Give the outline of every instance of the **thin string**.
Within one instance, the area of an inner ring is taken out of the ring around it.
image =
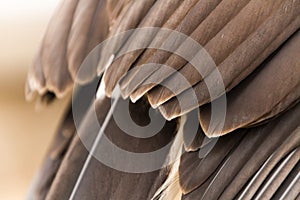
[[[120,97],[120,95],[119,93],[118,98],[117,97],[114,101],[104,121],[103,125],[98,133],[98,134],[94,142],[86,160],[78,178],[72,192],[70,197],[69,200],[73,200],[81,182],[83,178],[88,167],[92,157],[95,152],[98,145],[108,124],[112,116],[117,104]]]
[[[91,150],[90,150],[87,158],[80,172],[79,176],[76,181],[75,185],[69,198],[69,200],[74,200],[77,191],[78,191],[80,184],[82,181],[93,156],[102,137],[107,126],[109,122],[112,117],[114,111],[120,98],[121,98],[121,94],[120,92],[119,85],[117,85],[113,97],[114,95],[114,100],[108,113],[106,116],[102,126],[101,127],[95,140],[93,143]],[[97,92],[98,95],[97,96],[99,97],[100,90],[104,88],[100,86],[100,87]],[[110,59],[109,63],[110,61],[112,64],[113,59]],[[105,67],[107,68],[111,65],[109,64]]]

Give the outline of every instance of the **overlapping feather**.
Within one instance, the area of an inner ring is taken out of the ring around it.
[[[174,119],[195,109],[200,109],[199,128],[196,137],[191,139],[188,135],[183,135],[183,140],[186,151],[178,164],[179,169],[176,173],[176,188],[181,190],[174,193],[176,197],[182,196],[182,199],[226,199],[259,198],[274,199],[299,197],[299,180],[297,179],[299,171],[299,134],[300,60],[298,56],[300,49],[300,0],[294,0],[221,0],[145,0],[120,2],[113,0],[65,0],[58,9],[50,23],[35,61],[30,71],[27,86],[27,94],[30,99],[36,91],[43,96],[50,92],[61,98],[71,87],[78,69],[86,55],[100,42],[106,38],[130,29],[146,27],[161,27],[178,31],[192,38],[204,47],[216,64],[217,69],[204,59],[199,61],[205,73],[199,74],[190,63],[174,53],[155,49],[144,49],[128,53],[115,60],[105,72],[102,81],[105,85],[106,95],[110,96],[116,85],[120,84],[122,95],[137,101],[145,95],[152,107],[158,107],[166,119]],[[141,174],[130,174],[117,171],[93,160],[88,174],[84,180],[85,187],[78,191],[78,198],[98,199],[106,197],[117,198],[125,196],[129,199],[150,199],[171,172],[165,168],[151,173]],[[68,197],[76,180],[87,153],[79,138],[74,137],[59,168],[54,170],[57,174],[47,190],[41,189],[41,196],[47,196],[47,199],[63,199]],[[97,73],[103,73],[103,67],[111,56],[138,42],[163,46],[168,36],[161,37],[160,32],[147,35],[131,35],[127,38],[120,38],[102,49]],[[149,143],[135,139],[133,144],[126,142],[127,137],[120,136],[121,132],[112,120],[109,135],[111,140],[128,150],[143,152],[149,148],[163,143],[174,137],[176,120],[168,122],[169,127]],[[210,103],[225,93],[227,97],[227,110],[224,128],[221,132],[207,132],[211,116]],[[206,83],[211,77],[215,70],[220,71],[226,89],[211,99]],[[188,87],[177,80],[179,75],[159,67],[142,71],[140,66],[148,63],[164,64],[176,70],[190,82]],[[99,121],[103,120],[110,103],[106,98],[97,103]],[[183,41],[174,41],[174,50],[189,51],[189,46],[185,46]],[[80,127],[87,130],[92,124],[88,114]],[[193,91],[197,97],[197,104],[191,103],[189,94]],[[135,115],[140,116],[139,104],[135,104]],[[190,51],[189,55],[191,60],[200,52]],[[217,139],[209,139],[205,136],[215,137],[225,135]],[[183,132],[188,134],[188,128],[183,126]],[[181,108],[178,102],[184,103],[185,107]],[[144,116],[140,120],[147,120]]]

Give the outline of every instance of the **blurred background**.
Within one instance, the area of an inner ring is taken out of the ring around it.
[[[51,15],[56,7],[58,0],[0,0],[0,100],[0,198],[2,200],[17,200],[24,199],[28,190],[32,179],[42,162],[43,157],[52,138],[55,130],[63,111],[66,100],[61,100],[56,102],[49,107],[37,110],[35,108],[35,104],[26,102],[24,96],[24,86],[27,74],[27,70],[31,63]]]

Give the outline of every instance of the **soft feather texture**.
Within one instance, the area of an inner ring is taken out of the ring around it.
[[[145,173],[129,173],[121,172],[106,166],[94,158],[93,158],[86,174],[76,194],[76,199],[119,199],[122,197],[126,196],[126,199],[146,199],[153,195],[165,178],[167,174],[167,169],[165,168],[153,172]],[[68,199],[71,193],[77,178],[88,153],[88,152],[82,142],[82,137],[90,137],[99,132],[93,128],[96,122],[92,120],[95,105],[96,107],[99,123],[103,123],[103,121],[109,108],[111,103],[110,99],[106,98],[92,104],[79,129],[85,130],[81,136],[81,140],[77,134],[72,141],[71,145],[68,150],[54,180],[46,199]],[[114,120],[111,120],[106,130],[106,134],[111,141],[116,145],[131,152],[150,152],[158,148],[167,142],[171,141],[176,131],[176,122],[168,122],[159,134],[147,139],[142,139],[131,137],[121,131],[115,124]],[[147,112],[148,108],[143,111]],[[150,141],[157,141],[154,143]]]
[[[37,91],[40,95],[44,95],[48,91],[54,92],[57,96],[61,96],[71,87],[72,81],[71,77],[67,68],[66,47],[71,26],[73,20],[73,16],[79,1],[77,0],[66,0],[68,1],[63,1],[54,14],[49,24],[36,59],[35,64],[31,70],[29,77],[27,96],[30,97],[33,93]],[[58,31],[61,34],[57,34]]]
[[[106,94],[110,96],[116,84],[120,82],[120,86],[123,97],[129,97],[135,101],[146,94],[152,107],[158,107],[166,119],[172,119],[187,113],[196,108],[210,102],[223,95],[224,91],[220,91],[212,98],[205,82],[210,82],[215,71],[219,70],[224,82],[226,92],[230,94],[231,90],[250,75],[258,68],[266,68],[264,61],[274,59],[279,56],[269,56],[300,27],[299,9],[299,0],[280,0],[259,2],[255,0],[245,0],[236,2],[232,0],[196,1],[192,0],[171,2],[161,1],[127,1],[119,5],[114,1],[90,0],[76,2],[68,1],[62,5],[55,15],[64,17],[54,17],[48,28],[44,41],[54,39],[51,35],[57,24],[63,27],[59,36],[55,40],[50,48],[45,48],[47,43],[43,43],[35,63],[30,71],[27,91],[29,98],[35,90],[44,95],[51,91],[58,97],[63,96],[72,85],[79,67],[85,57],[93,47],[102,41],[108,34],[111,36],[136,27],[161,27],[178,31],[188,35],[203,46],[217,65],[217,70],[205,59],[199,61],[203,72],[201,76],[188,61],[172,53],[154,49],[140,50],[128,53],[116,59],[104,73],[102,81],[105,86]],[[147,46],[155,44],[163,47],[166,35],[161,36],[159,32],[148,35],[131,35],[127,38],[113,40],[113,44],[106,44],[102,50],[98,66],[98,73],[103,72],[103,67],[112,55],[124,51],[137,43],[143,43]],[[265,117],[248,122],[237,123],[228,121],[224,130],[219,133],[207,133],[208,120],[200,120],[202,129],[209,137],[225,134],[239,128],[255,124],[272,117],[291,105],[298,97],[297,87],[294,87],[286,98],[274,97],[273,102],[277,101],[277,107],[271,106],[272,102],[266,102]],[[168,70],[158,67],[141,70],[139,66],[149,63],[163,63],[179,72],[174,74]],[[189,47],[184,45],[184,41],[176,41],[174,48],[189,52]],[[277,73],[281,80],[288,75],[289,69],[283,73],[272,69],[273,73]],[[187,79],[189,85],[178,83],[179,74]],[[291,61],[286,58],[296,69],[294,76],[297,76],[298,59]],[[198,104],[193,103],[189,97],[194,91],[196,95]],[[244,82],[240,87],[245,99],[247,97]],[[194,59],[197,52],[190,52],[190,58]],[[96,74],[96,68],[91,69],[91,74]],[[62,59],[53,59],[57,53]],[[277,90],[278,85],[273,84],[273,90]],[[148,82],[152,83],[140,87],[139,86]],[[160,82],[167,87],[159,86]],[[185,107],[179,106],[180,101]],[[64,49],[64,53],[58,53]],[[52,72],[59,75],[51,75]],[[294,78],[293,84],[297,82]],[[294,52],[299,50],[289,50]],[[126,74],[130,68],[130,73]],[[234,104],[237,108],[239,104]]]
[[[242,127],[252,126],[275,116],[289,107],[299,100],[300,94],[300,60],[297,56],[300,51],[300,32],[298,31],[295,35],[286,42],[276,53],[255,72],[230,92],[227,96],[228,103],[225,123],[221,134],[225,134]],[[211,117],[211,109],[208,104],[201,109],[200,122],[203,129],[207,134],[208,127]]]
[[[93,0],[89,0],[85,1],[80,1],[74,15],[72,26],[69,37],[67,46],[68,52],[67,59],[68,57],[68,68],[73,80],[75,80],[77,72],[79,68],[83,61],[90,51],[98,45],[101,41],[105,39],[108,33],[109,29],[109,19],[107,18],[108,14],[106,10],[106,5],[105,1]],[[95,68],[94,75],[96,72]]]
[[[189,34],[197,25],[201,20],[205,18],[218,2],[219,1],[199,1],[195,5],[196,1],[184,1],[173,14],[169,19],[161,28],[179,31],[185,34]],[[134,65],[129,73],[122,79],[120,83],[120,87],[122,88],[123,96],[126,97],[135,89],[136,89],[143,80],[147,78],[148,74],[152,73],[152,68],[146,71],[144,69],[141,73],[139,66],[144,63],[162,63],[162,61],[170,52],[161,52],[156,49],[146,49],[141,56]],[[159,31],[156,36],[153,40],[149,46],[162,46],[166,38],[170,35],[162,34],[161,35]],[[173,48],[175,48],[178,42],[174,41]],[[194,19],[191,23],[190,19]]]
[[[184,1],[180,0],[158,0],[153,6],[137,27],[137,28],[148,27],[162,27],[165,22],[171,17],[173,13],[177,8]],[[127,53],[126,55],[112,64],[104,73],[103,82],[105,82],[106,88],[105,88],[107,96],[111,96],[112,92],[116,85],[119,81],[122,76],[124,76],[137,57],[144,51],[142,50],[135,50],[137,51]],[[133,33],[128,39],[126,43],[122,48],[131,48],[131,45],[134,46],[141,43],[147,46],[155,36],[155,32],[150,32],[146,35],[137,34],[137,35]]]
[[[222,29],[249,1],[248,0],[235,2],[236,1],[199,1],[198,3],[185,18],[181,23],[175,30],[183,33],[187,35],[191,35],[191,38],[201,41],[200,45],[204,45]],[[184,65],[187,61],[174,54],[166,52],[158,52],[148,59],[153,62],[165,63],[168,67],[169,66],[177,70]],[[151,80],[151,82],[160,83],[167,77],[172,74],[167,72],[163,69],[157,69],[157,71],[151,71],[151,73],[138,76],[134,79],[145,76],[145,82]],[[134,86],[139,88],[133,91],[132,90],[131,99],[136,99],[158,84],[148,84],[144,86],[138,87],[140,85]],[[188,46],[181,45],[177,47],[187,50],[185,51],[190,51]],[[150,95],[149,99],[150,103],[154,105],[154,103]],[[192,54],[190,57],[191,60],[196,52],[191,52]]]
[[[215,159],[218,168],[212,168],[214,173],[206,174],[207,170],[211,169],[209,162],[201,162],[201,159],[197,158],[197,152],[189,153],[184,154],[182,158],[180,178],[183,188],[186,194],[184,199],[232,199],[242,195],[247,199],[252,198],[259,193],[270,176],[268,176],[272,171],[277,169],[276,165],[281,162],[281,159],[286,157],[295,150],[299,148],[300,142],[299,127],[300,105],[298,104],[294,109],[289,111],[279,118],[267,124],[254,128],[248,129],[241,140],[234,141],[235,147],[222,159]],[[219,141],[230,141],[230,137],[237,138],[245,130],[239,130],[231,134],[220,138]],[[296,150],[295,160],[286,167],[286,169],[292,171],[294,166],[300,159],[299,150]],[[275,190],[271,188],[266,188],[265,195],[273,197]],[[206,159],[213,161],[217,154],[212,151]],[[195,174],[202,174],[211,177],[199,179]],[[190,188],[194,188],[194,190],[186,190],[185,183],[191,184]],[[221,148],[221,151],[228,151],[228,148]],[[282,185],[283,179],[276,183]],[[205,168],[204,173],[199,170]],[[254,175],[258,173],[260,174],[256,177]],[[297,184],[293,187],[298,187]],[[273,190],[268,192],[268,189]]]
[[[63,0],[50,21],[33,65],[29,70],[28,78],[28,82],[26,85],[26,96],[28,100],[32,100],[35,96],[35,92],[42,96],[47,95],[47,93],[54,93],[59,98],[63,97],[71,90],[79,68],[81,64],[90,51],[107,37],[111,23],[118,18],[120,12],[129,2],[125,1],[121,4],[116,4],[116,2],[111,0]]]
[[[64,117],[64,119],[56,134],[46,155],[42,165],[33,182],[30,188],[30,192],[27,198],[32,200],[45,199],[52,184],[58,170],[59,169],[66,152],[67,151],[74,136],[75,132],[75,127],[71,110],[71,108]]]
[[[126,31],[133,29],[138,26],[141,22],[145,15],[145,13],[148,13],[150,9],[156,1],[157,0],[142,0],[138,1],[131,1],[129,5],[123,9],[123,11],[110,28],[111,29],[110,34],[111,38],[112,37]],[[120,36],[115,39],[111,40],[111,42],[103,47],[102,53],[101,54],[102,58],[99,62],[98,68],[98,72],[100,75],[103,71],[103,66],[105,66],[111,55],[116,53],[121,48],[124,43],[128,38],[123,37],[119,35]]]
[[[235,80],[235,85],[239,83],[235,79],[235,76],[243,75],[243,79],[244,77],[250,74],[241,73],[244,71],[249,73],[253,71],[246,70],[249,65],[253,70],[258,67],[260,63],[256,63],[256,66],[251,66],[251,62],[254,62],[254,59],[259,55],[260,51],[262,52],[272,40],[276,38],[282,31],[282,27],[286,25],[280,25],[279,20],[283,21],[286,24],[292,23],[294,19],[297,20],[297,24],[293,24],[293,34],[299,27],[300,23],[299,12],[300,8],[296,8],[298,4],[294,6],[289,2],[285,2],[286,4],[290,4],[288,8],[292,9],[295,12],[285,12],[283,5],[275,12],[273,17],[269,17],[267,21],[261,26],[257,32],[252,34],[245,42],[238,46],[236,50],[232,53],[230,55],[218,68],[223,78],[224,84],[227,89],[228,84]],[[166,101],[162,106],[166,112],[164,115],[168,118],[173,118],[179,115],[195,108],[196,107],[187,107],[190,109],[182,110],[173,98],[169,101]],[[213,100],[214,99],[210,99],[208,91],[205,82],[200,82],[191,89],[189,90],[194,90],[197,96],[200,106]],[[185,94],[190,94],[186,91],[177,96],[177,100],[178,99],[188,105],[190,105],[187,98]],[[282,43],[291,35],[287,35],[281,42]],[[156,93],[156,97],[160,97],[161,93]],[[240,77],[238,77],[239,81],[244,80]],[[287,16],[282,18],[284,12]],[[270,51],[266,56],[270,55],[272,52]],[[209,80],[209,75],[206,79]],[[267,57],[263,58],[266,59]]]
[[[205,81],[210,79],[215,69],[204,59],[199,61],[205,73],[200,75],[186,60],[170,52],[154,49],[144,49],[128,53],[115,60],[105,72],[101,80],[105,85],[106,95],[110,96],[116,85],[120,85],[122,96],[130,98],[137,103],[130,103],[131,118],[139,125],[146,125],[149,121],[148,111],[150,107],[158,107],[165,118],[170,120],[158,134],[148,139],[130,137],[120,130],[114,120],[110,121],[106,134],[113,143],[126,150],[139,153],[151,151],[163,146],[174,138],[181,126],[182,142],[185,151],[179,160],[174,164],[153,172],[136,174],[121,172],[106,166],[93,158],[86,174],[76,194],[76,199],[150,199],[156,194],[156,198],[165,199],[169,197],[188,199],[281,199],[291,199],[299,197],[299,169],[300,151],[299,124],[300,112],[299,95],[300,60],[298,56],[300,40],[300,0],[239,0],[167,0],[118,1],[114,0],[65,0],[57,10],[49,25],[34,63],[30,70],[26,86],[27,96],[32,98],[36,91],[42,96],[61,97],[71,88],[79,66],[85,57],[96,45],[107,37],[138,27],[160,27],[172,29],[188,35],[203,46],[213,59],[223,79],[227,98],[227,110],[225,124],[221,132],[208,132],[211,102],[224,94],[224,90],[211,99]],[[88,153],[78,135],[73,136],[74,126],[69,112],[58,132],[58,136],[48,154],[38,179],[32,190],[32,196],[36,199],[68,199]],[[154,45],[163,46],[168,37],[160,32],[148,35],[134,35],[114,41],[101,49],[97,66],[91,74],[102,73],[103,67],[111,57],[140,42],[146,45]],[[93,105],[97,108],[98,122],[102,123],[110,106],[110,98],[94,100],[94,96],[88,96],[88,100],[94,103],[89,107],[84,105],[80,111],[87,113],[80,123],[80,130],[84,137],[93,137],[99,131],[92,129],[97,122],[92,120]],[[152,62],[167,65],[182,74],[191,83],[189,87],[179,82],[178,75],[160,67],[144,70],[139,66]],[[198,52],[191,51],[183,42],[177,39],[174,43],[174,50],[179,49],[189,52],[189,56],[192,60]],[[177,119],[195,109],[199,109],[200,113],[199,119],[186,117],[186,122]],[[198,131],[194,139],[187,121],[198,125]],[[197,105],[193,104],[189,95],[194,90],[198,100]],[[63,135],[65,128],[72,130],[70,134]],[[159,86],[160,82],[170,87],[172,92],[165,87]],[[185,103],[185,108],[180,108],[178,101]],[[144,85],[148,81],[157,83]],[[168,159],[166,155],[159,160]],[[131,161],[125,161],[125,166]]]
[[[238,9],[231,5],[231,10],[227,8],[226,1],[224,1],[214,10],[218,12],[220,17],[223,17],[223,20],[218,19],[213,12],[207,18],[204,22],[199,25],[197,30],[190,36],[202,45],[214,60],[225,79],[233,78],[233,74],[229,74],[222,70],[226,65],[226,69],[228,72],[228,65],[232,65],[232,70],[241,71],[247,67],[245,60],[240,55],[247,55],[249,59],[254,59],[254,55],[258,53],[260,47],[263,51],[268,45],[267,41],[277,36],[285,27],[289,23],[296,18],[299,18],[297,14],[299,9],[294,1],[286,2],[283,5],[281,0],[276,7],[273,1],[268,2],[274,6],[264,5],[260,5],[251,0],[246,6],[241,1],[241,5]],[[168,60],[165,64],[180,70],[181,73],[189,80],[191,85],[193,85],[202,80],[202,76],[206,77],[213,68],[213,66],[209,66],[203,61],[203,72],[200,76],[191,64],[188,64],[182,68],[182,66],[188,61],[184,61],[173,53],[171,60],[176,59],[176,62],[168,63]],[[165,84],[170,87],[173,88],[172,93],[165,88],[158,87],[149,93],[149,100],[155,106],[160,105],[166,102],[171,98],[187,89],[179,86],[172,87],[178,78],[176,74],[174,76],[166,80]],[[170,75],[161,70],[159,70],[150,76],[152,77],[152,81],[157,81],[156,85],[169,76]],[[140,89],[139,92],[134,93],[133,100],[145,93],[150,89],[143,88],[147,90]],[[243,49],[241,44],[244,39],[244,49],[256,52],[244,54]],[[221,13],[225,13],[231,17],[229,23]],[[294,10],[294,16],[290,17],[292,14],[285,11],[286,8]],[[207,33],[207,29],[209,30],[211,24],[215,25],[213,31]],[[282,26],[276,18],[276,14],[282,20],[284,20]],[[258,12],[252,10],[258,10],[257,6],[263,10],[264,15]],[[277,25],[270,29],[271,25],[268,25],[268,21]],[[298,24],[294,26],[294,32],[299,26],[299,19]],[[286,13],[286,17],[282,17],[280,12]],[[255,29],[258,35],[256,40],[254,31]],[[281,41],[281,43],[290,36],[290,34]],[[238,59],[238,61],[233,62],[232,58]],[[249,49],[249,45],[253,46],[253,48]],[[226,63],[220,63],[225,59]],[[260,34],[264,31],[265,32],[263,36]],[[232,56],[235,54],[239,55],[236,57]],[[268,29],[269,33],[263,30]],[[253,13],[258,13],[254,17]],[[215,24],[217,20],[220,24]],[[239,25],[243,23],[243,27]],[[252,71],[248,70],[248,74]],[[280,10],[277,13],[276,9]],[[222,20],[224,24],[220,23]],[[228,56],[230,58],[224,59]],[[219,32],[217,27],[219,27]],[[158,79],[157,77],[162,77]]]

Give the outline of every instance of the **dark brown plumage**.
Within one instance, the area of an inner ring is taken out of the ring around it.
[[[30,100],[35,92],[43,97],[53,94],[60,99],[72,88],[80,66],[90,51],[106,38],[135,28],[158,27],[177,31],[186,35],[203,46],[205,51],[191,48],[190,44],[179,38],[172,39],[173,43],[172,49],[187,53],[188,60],[174,53],[152,48],[135,50],[122,55],[123,51],[138,44],[163,47],[173,35],[158,31],[141,35],[136,32],[105,44],[97,53],[96,66],[92,66],[89,76],[98,76],[106,96],[95,100],[94,94],[88,95],[80,89],[73,98],[85,97],[89,104],[83,104],[80,110],[83,117],[76,129],[73,120],[74,109],[69,107],[32,189],[30,199],[65,199],[69,198],[89,153],[84,144],[84,140],[93,141],[100,128],[96,124],[103,124],[111,106],[111,98],[114,88],[119,84],[122,96],[134,100],[128,105],[131,119],[140,126],[146,126],[149,122],[149,109],[156,108],[154,119],[162,119],[160,113],[168,120],[157,134],[148,138],[130,136],[119,127],[115,119],[111,118],[104,133],[110,141],[122,149],[131,152],[140,153],[153,152],[169,143],[184,149],[179,159],[167,166],[163,165],[169,158],[177,153],[173,147],[149,165],[161,164],[162,168],[147,172],[134,173],[119,171],[93,158],[75,195],[75,199],[288,199],[299,199],[300,183],[299,173],[300,147],[300,60],[298,55],[300,51],[300,0],[294,0],[171,0],[141,0],[137,1],[95,0],[64,0],[51,20],[34,63],[29,72],[26,93]],[[212,103],[217,101],[226,94],[226,116],[224,125],[220,131],[210,128]],[[220,72],[225,90],[216,90],[214,97],[210,96],[207,81],[215,86],[219,84],[214,75],[216,71]],[[102,151],[105,155],[121,161],[126,166],[130,166],[131,160],[116,157],[112,152]],[[171,71],[158,65],[152,68],[142,68],[141,66],[150,63],[165,64],[176,71]],[[200,64],[203,73],[199,74],[191,63]],[[197,60],[197,54],[210,56],[214,62],[204,58]],[[200,110],[199,118],[192,118],[192,110]],[[113,54],[115,58],[108,68],[103,69]],[[90,77],[79,77],[81,83],[86,83]],[[180,81],[180,75],[186,78],[188,85]],[[191,125],[196,125],[197,131],[193,136]],[[193,93],[197,96],[196,105],[191,97]],[[148,135],[147,131],[139,131],[140,136]],[[120,100],[120,105],[126,106],[126,100]],[[95,107],[97,119],[92,116]],[[120,118],[129,117],[119,114]]]

